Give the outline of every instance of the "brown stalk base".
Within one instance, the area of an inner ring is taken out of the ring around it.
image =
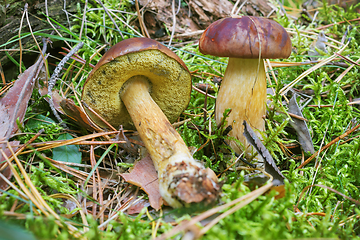
[[[219,194],[220,188],[217,178],[213,171],[208,168],[206,169],[183,162],[181,162],[173,165],[169,164],[166,169],[166,172],[173,173],[180,169],[184,173],[176,174],[178,175],[173,174],[172,181],[169,185],[169,188],[173,190],[172,196],[177,198],[181,202],[183,202],[187,204],[203,202],[207,205],[214,203],[217,199]],[[196,169],[195,174],[191,174],[185,169],[192,168]]]

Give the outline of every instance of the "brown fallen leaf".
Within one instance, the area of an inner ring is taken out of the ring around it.
[[[23,73],[19,75],[19,77],[3,98],[0,99],[0,139],[1,139],[10,134],[14,134],[18,129],[16,122],[12,124],[10,120],[15,113],[15,120],[18,119],[20,123],[22,123],[25,115],[28,103],[33,91],[34,85],[35,76],[30,76],[37,68],[38,70],[39,62],[30,67]],[[25,90],[25,94],[22,96],[20,96],[24,86],[28,86]],[[19,100],[20,104],[18,110],[15,112],[15,107]],[[25,84],[29,80],[31,84]]]
[[[243,124],[244,126],[244,133],[243,133],[247,140],[249,142],[265,161],[264,160],[265,166],[265,171],[273,176],[273,182],[274,186],[283,185],[284,185],[284,181],[285,177],[280,171],[276,165],[276,164],[270,153],[266,148],[261,141],[256,135],[249,124],[244,120]]]
[[[136,202],[137,203],[130,205],[132,206],[128,208],[127,211],[128,214],[131,215],[140,213],[141,211],[144,207],[148,207],[150,205],[149,200],[145,199],[140,199],[140,200]]]
[[[66,115],[80,126],[92,132],[98,130],[98,129],[95,125],[90,122],[86,115],[79,106],[78,107],[72,99],[68,99],[61,97],[57,90],[52,91],[52,97],[54,105],[54,108],[60,113]],[[45,96],[48,92],[48,88],[49,87],[45,86],[41,88],[39,88],[39,92],[41,96]],[[48,102],[51,100],[47,97],[44,99]],[[43,81],[44,85],[45,83],[45,78]],[[41,78],[39,78],[40,82]]]
[[[55,109],[62,114],[64,114],[64,112],[60,105],[60,102],[65,99],[64,98],[60,96],[60,95],[57,90],[54,90],[52,93],[52,97]],[[46,87],[41,87],[43,88],[39,88],[39,92],[42,97],[48,93],[48,88]],[[44,99],[48,102],[51,100],[47,97]]]
[[[62,109],[67,116],[73,120],[80,126],[90,131],[97,131],[100,129],[94,125],[88,118],[86,114],[84,113],[80,107],[76,105],[74,101],[71,99],[65,99],[63,98],[60,103],[60,105]]]
[[[124,173],[119,175],[124,178],[126,182],[130,183],[134,185],[138,186],[145,191],[148,195],[151,207],[155,209],[155,210],[159,210],[163,204],[163,200],[161,197],[159,190],[158,175],[153,164],[152,160],[148,154],[147,156],[143,158],[138,162],[134,166],[130,173]]]
[[[12,87],[8,90],[4,97],[0,99],[0,140],[8,141],[8,140],[12,134],[16,133],[18,129],[18,125],[15,120],[17,120],[20,124],[23,123],[24,118],[29,100],[32,94],[35,83],[35,80],[39,72],[39,68],[43,65],[43,61],[38,61],[22,73],[14,83]],[[0,165],[1,173],[8,179],[10,179],[12,175],[12,172],[8,166],[4,168],[4,160],[2,155],[0,155]],[[0,189],[6,189],[8,185],[3,178],[0,178]],[[11,154],[8,148],[5,147],[5,143],[0,145],[5,154],[9,157]],[[11,146],[19,145],[19,141],[14,141],[10,142]],[[17,146],[12,148],[16,150]]]
[[[307,127],[306,121],[302,120],[292,117],[292,121],[289,122],[291,126],[295,129],[296,133],[297,133],[299,142],[305,152],[309,152],[312,154],[315,152],[311,136],[309,130],[308,125]],[[298,116],[303,117],[301,109],[300,109],[296,100],[296,94],[294,94],[289,103],[289,112]]]

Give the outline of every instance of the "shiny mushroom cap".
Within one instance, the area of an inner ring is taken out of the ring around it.
[[[170,122],[174,122],[178,117],[186,108],[190,100],[191,86],[191,76],[185,64],[176,54],[166,47],[154,40],[146,38],[133,38],[119,42],[107,51],[89,75],[84,85],[82,96],[82,100],[90,107],[114,127],[117,128],[121,125],[126,129],[135,129],[130,116],[120,98],[120,93],[124,84],[131,78],[135,76],[145,76],[150,83],[150,95],[156,103],[162,110]],[[107,126],[99,119],[87,109],[87,113],[94,122],[102,127]]]
[[[211,24],[205,31],[200,38],[199,47],[201,53],[220,57],[241,58],[258,58],[261,51],[261,58],[269,58],[273,59],[280,58],[286,58],[290,56],[291,52],[291,41],[289,36],[285,29],[281,25],[274,21],[265,18],[249,16],[233,17],[221,19]]]

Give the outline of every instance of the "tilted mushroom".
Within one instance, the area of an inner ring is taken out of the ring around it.
[[[156,41],[145,38],[131,38],[118,43],[111,48],[101,59],[89,75],[84,85],[82,99],[97,113],[117,129],[121,124],[125,129],[136,128],[150,155],[158,172],[160,193],[166,202],[173,207],[178,207],[196,202],[212,203],[217,199],[220,188],[217,177],[211,169],[205,169],[203,165],[194,160],[182,138],[169,122],[175,121],[188,104],[190,100],[191,84],[191,76],[184,62],[173,52]],[[94,122],[101,126],[106,127],[95,115],[88,110],[88,114]]]
[[[248,16],[232,17],[221,19],[213,23],[205,30],[200,39],[199,45],[200,53],[222,57],[229,57],[228,64],[218,94],[216,102],[216,111],[215,116],[217,124],[221,124],[224,110],[231,108],[232,110],[227,120],[229,125],[233,128],[229,135],[236,138],[244,146],[239,146],[234,140],[229,141],[229,145],[239,154],[246,148],[245,152],[249,155],[252,151],[243,134],[243,121],[245,120],[254,128],[260,131],[265,131],[265,125],[264,117],[266,113],[266,77],[263,59],[268,58],[274,59],[279,58],[287,58],[291,53],[291,41],[289,35],[281,25],[274,21],[264,18]],[[260,133],[257,131],[258,136],[261,137]]]

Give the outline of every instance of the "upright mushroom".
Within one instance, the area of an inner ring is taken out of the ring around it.
[[[191,76],[185,64],[176,54],[156,41],[146,38],[133,38],[117,43],[103,56],[89,75],[84,85],[82,99],[104,119],[117,129],[121,124],[125,129],[136,128],[150,155],[158,172],[160,192],[165,201],[172,207],[179,207],[190,203],[203,201],[209,203],[213,202],[217,199],[220,187],[216,176],[210,169],[206,169],[198,162],[194,160],[182,138],[169,121],[175,121],[188,104],[190,100],[191,84]],[[93,121],[103,127],[107,127],[95,115],[88,111],[87,113]]]
[[[244,146],[240,146],[233,140],[228,143],[237,153],[241,153],[245,150],[249,155],[252,151],[243,134],[243,121],[245,120],[254,128],[260,131],[265,131],[265,126],[264,117],[266,113],[266,78],[263,58],[287,58],[291,53],[291,41],[289,35],[281,25],[274,21],[264,18],[248,16],[241,17],[232,17],[221,19],[213,23],[205,30],[200,39],[199,45],[200,53],[222,57],[229,57],[228,64],[218,94],[216,102],[216,111],[215,116],[217,124],[221,124],[224,110],[231,108],[232,110],[227,120],[229,125],[232,125],[233,129],[229,134],[231,137],[235,137]],[[258,131],[258,136],[261,137]]]

